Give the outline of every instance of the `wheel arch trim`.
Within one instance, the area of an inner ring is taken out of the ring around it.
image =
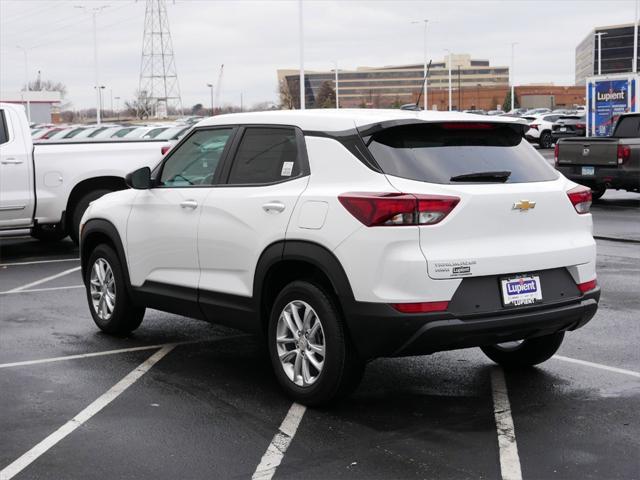
[[[116,227],[108,220],[96,218],[88,220],[83,226],[80,242],[80,256],[83,281],[86,275],[86,271],[88,267],[87,263],[91,253],[85,250],[86,240],[92,236],[97,235],[106,236],[111,242],[121,262],[127,288],[129,291],[131,288],[127,259],[122,241],[119,233]]]
[[[262,303],[262,296],[265,281],[270,270],[279,263],[288,260],[306,262],[319,269],[330,281],[338,297],[353,300],[353,291],[343,266],[334,254],[325,247],[314,242],[302,240],[283,240],[270,244],[262,253],[257,263],[253,287],[253,298],[258,309]]]

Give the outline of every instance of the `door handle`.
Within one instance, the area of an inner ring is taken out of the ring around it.
[[[272,202],[269,202],[262,205],[263,210],[268,213],[280,213],[285,210],[286,207],[283,203],[276,201]]]
[[[180,203],[181,208],[186,209],[186,208],[191,209],[196,209],[198,205],[198,203],[194,200],[186,200]]]
[[[13,157],[8,157],[0,162],[0,163],[5,165],[12,164],[21,164],[24,162],[21,160],[17,159]]]

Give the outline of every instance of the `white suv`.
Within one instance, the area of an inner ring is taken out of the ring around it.
[[[563,116],[562,114],[552,113],[546,113],[527,117],[522,117],[529,121],[529,130],[525,133],[525,137],[532,142],[538,143],[540,147],[544,149],[551,148],[554,143],[552,132],[553,123]]]
[[[581,327],[595,315],[600,292],[597,286],[589,189],[573,183],[554,170],[522,137],[525,126],[516,119],[451,113],[372,110],[309,110],[221,115],[201,122],[169,152],[156,169],[142,168],[126,177],[131,189],[109,194],[92,203],[81,221],[81,260],[90,311],[99,329],[122,336],[138,328],[148,307],[211,321],[264,335],[278,381],[296,401],[316,406],[346,394],[357,385],[367,360],[383,356],[421,355],[443,350],[480,346],[490,358],[504,365],[533,365],[549,359],[559,348],[565,331]]]

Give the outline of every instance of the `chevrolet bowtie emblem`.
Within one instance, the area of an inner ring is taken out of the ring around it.
[[[513,206],[514,211],[516,209],[522,211],[527,211],[536,207],[536,202],[532,202],[527,200],[522,200],[522,201],[514,203]]]

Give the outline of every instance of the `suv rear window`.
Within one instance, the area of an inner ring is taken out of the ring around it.
[[[391,127],[376,133],[368,140],[368,148],[382,169],[386,174],[423,182],[443,184],[461,184],[461,181],[451,181],[452,177],[485,172],[511,172],[505,183],[519,183],[549,181],[557,179],[557,173],[537,151],[523,138],[520,126],[480,123],[429,123]]]

